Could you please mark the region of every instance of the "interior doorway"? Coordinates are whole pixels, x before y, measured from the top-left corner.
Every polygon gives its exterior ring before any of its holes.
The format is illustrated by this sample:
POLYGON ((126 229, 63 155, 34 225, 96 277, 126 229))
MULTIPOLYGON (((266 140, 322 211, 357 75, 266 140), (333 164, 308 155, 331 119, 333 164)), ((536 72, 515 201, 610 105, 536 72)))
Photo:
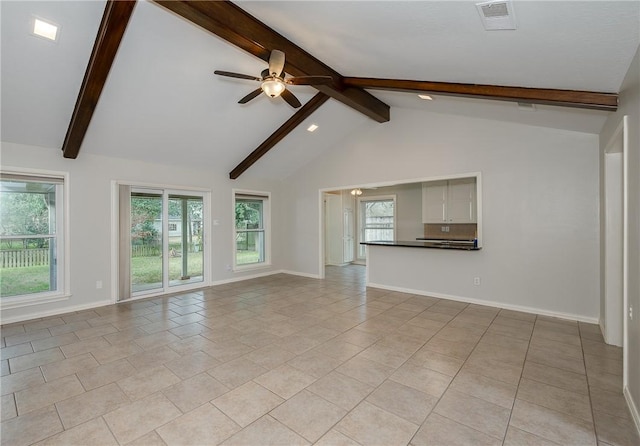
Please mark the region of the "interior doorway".
POLYGON ((628 279, 627 226, 627 186, 628 182, 627 169, 627 117, 625 116, 605 148, 604 160, 604 294, 601 309, 601 321, 605 342, 611 344, 623 347, 623 386, 627 385, 628 356, 627 351, 628 330, 626 315, 626 310, 628 306, 627 283, 628 279))
POLYGON ((605 293, 603 311, 603 336, 608 344, 622 346, 623 334, 623 202, 623 163, 622 138, 620 134, 612 142, 605 153, 604 181, 605 185, 605 198, 604 202, 605 210, 604 232, 605 236, 604 275, 604 289, 605 293))
POLYGON ((354 253, 355 249, 354 240, 354 201, 349 191, 343 190, 344 191, 329 191, 325 193, 323 198, 324 204, 324 265, 343 266, 349 264, 354 260, 354 253))

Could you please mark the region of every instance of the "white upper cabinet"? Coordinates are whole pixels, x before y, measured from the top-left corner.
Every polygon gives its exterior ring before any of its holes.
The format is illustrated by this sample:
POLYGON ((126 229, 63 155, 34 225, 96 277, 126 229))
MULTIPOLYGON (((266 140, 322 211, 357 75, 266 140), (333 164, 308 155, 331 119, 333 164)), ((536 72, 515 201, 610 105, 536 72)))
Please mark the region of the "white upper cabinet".
POLYGON ((423 223, 441 223, 446 222, 446 206, 448 185, 446 180, 444 181, 437 181, 425 183, 422 184, 422 207, 423 223))
POLYGON ((476 178, 462 178, 457 179, 428 182, 422 183, 423 197, 422 209, 423 219, 423 223, 477 223, 476 178))

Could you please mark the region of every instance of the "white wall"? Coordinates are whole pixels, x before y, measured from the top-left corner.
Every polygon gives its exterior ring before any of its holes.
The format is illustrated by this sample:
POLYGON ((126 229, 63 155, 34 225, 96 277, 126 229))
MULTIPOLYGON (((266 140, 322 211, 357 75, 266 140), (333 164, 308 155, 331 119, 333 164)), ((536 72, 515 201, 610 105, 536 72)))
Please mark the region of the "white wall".
MULTIPOLYGON (((288 269, 310 274, 319 273, 319 188, 346 188, 352 185, 425 178, 481 171, 483 184, 483 248, 481 252, 457 253, 466 256, 464 277, 456 277, 456 281, 473 281, 473 276, 482 276, 482 286, 473 289, 475 299, 575 315, 595 321, 599 313, 599 198, 598 135, 573 132, 418 111, 392 109, 392 120, 385 124, 371 124, 299 171, 287 180, 287 200, 289 204, 288 233, 293 245, 287 254, 288 269)), ((455 257, 441 255, 442 251, 424 250, 421 255, 424 262, 437 261, 440 268, 455 272, 460 266, 455 257)), ((412 286, 429 293, 438 278, 416 260, 416 270, 420 271, 420 280, 412 286)), ((443 294, 470 293, 450 280, 438 290, 443 294)))
POLYGON ((76 160, 63 159, 60 149, 35 147, 3 142, 0 148, 2 166, 60 171, 69 172, 69 206, 70 250, 71 298, 66 301, 6 310, 2 312, 2 321, 22 319, 105 303, 112 298, 111 279, 111 197, 113 180, 131 181, 172 186, 205 188, 211 191, 212 220, 219 220, 219 225, 205 228, 211 236, 212 258, 210 273, 213 282, 231 280, 246 276, 280 270, 282 266, 281 255, 278 247, 282 245, 280 237, 281 200, 278 194, 279 183, 250 180, 231 180, 210 170, 198 170, 112 158, 80 153, 76 160), (272 267, 243 273, 226 272, 226 264, 233 264, 232 241, 233 220, 232 205, 232 188, 272 192, 272 255, 272 267), (103 289, 96 289, 95 284, 98 279, 104 283, 103 289))
POLYGON ((634 320, 628 319, 628 312, 625 311, 628 325, 628 343, 627 350, 629 367, 628 372, 628 390, 627 396, 633 400, 633 410, 637 425, 640 429, 640 420, 638 416, 640 401, 640 127, 640 47, 631 64, 620 91, 618 111, 610 116, 606 122, 600 135, 601 159, 607 145, 624 116, 628 114, 628 218, 627 222, 629 234, 627 248, 629 256, 627 289, 629 305, 633 306, 634 320))

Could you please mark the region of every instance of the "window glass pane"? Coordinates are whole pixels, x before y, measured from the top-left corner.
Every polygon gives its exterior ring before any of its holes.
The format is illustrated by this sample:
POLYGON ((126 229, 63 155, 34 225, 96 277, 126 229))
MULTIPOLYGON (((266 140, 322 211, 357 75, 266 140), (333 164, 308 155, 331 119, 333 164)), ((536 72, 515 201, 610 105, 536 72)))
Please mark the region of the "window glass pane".
MULTIPOLYGON (((360 226, 360 242, 379 241, 394 241, 394 199, 368 200, 360 200, 359 226, 360 226)), ((359 245, 358 250, 358 258, 364 258, 366 254, 366 249, 364 245, 359 245)))
POLYGON ((58 267, 56 215, 56 194, 59 190, 56 184, 62 184, 58 179, 48 182, 44 177, 30 182, 27 176, 16 178, 4 176, 0 182, 0 296, 5 297, 57 291, 58 287, 58 267))
POLYGON ((204 281, 203 270, 203 227, 202 223, 203 213, 203 199, 199 197, 193 197, 169 195, 169 221, 168 225, 169 231, 169 286, 176 286, 188 283, 200 282, 204 281))
POLYGON ((263 200, 259 199, 236 199, 235 210, 236 229, 259 229, 263 228, 263 200))
POLYGON ((0 267, 1 297, 7 297, 53 291, 56 291, 56 264, 51 252, 55 253, 56 246, 55 239, 39 239, 17 238, 19 239, 3 240, 0 255, 0 267))
POLYGON ((162 239, 162 195, 150 194, 132 193, 131 198, 131 291, 136 292, 162 288, 163 284, 162 276, 163 272, 162 239))
POLYGON ((364 211, 363 241, 393 241, 394 235, 394 230, 393 226, 394 220, 394 204, 393 200, 382 200, 378 201, 363 201, 364 211))
POLYGON ((264 262, 264 253, 265 249, 264 244, 264 231, 238 231, 236 235, 236 265, 243 265, 264 262))
POLYGON ((2 235, 30 235, 55 234, 56 229, 55 220, 55 184, 39 183, 34 183, 23 181, 1 180, 1 207, 2 235))
POLYGON ((242 197, 236 196, 235 202, 236 252, 236 257, 235 261, 236 265, 246 265, 262 263, 266 262, 265 231, 264 225, 265 213, 265 207, 268 200, 258 197, 242 197))

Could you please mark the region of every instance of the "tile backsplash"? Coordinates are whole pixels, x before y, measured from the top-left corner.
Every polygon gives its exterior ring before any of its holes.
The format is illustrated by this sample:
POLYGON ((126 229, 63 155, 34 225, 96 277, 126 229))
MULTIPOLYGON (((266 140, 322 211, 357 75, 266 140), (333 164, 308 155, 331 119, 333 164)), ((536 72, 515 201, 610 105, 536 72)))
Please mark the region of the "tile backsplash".
POLYGON ((474 240, 477 236, 477 224, 424 224, 424 237, 430 239, 461 240, 474 240))

